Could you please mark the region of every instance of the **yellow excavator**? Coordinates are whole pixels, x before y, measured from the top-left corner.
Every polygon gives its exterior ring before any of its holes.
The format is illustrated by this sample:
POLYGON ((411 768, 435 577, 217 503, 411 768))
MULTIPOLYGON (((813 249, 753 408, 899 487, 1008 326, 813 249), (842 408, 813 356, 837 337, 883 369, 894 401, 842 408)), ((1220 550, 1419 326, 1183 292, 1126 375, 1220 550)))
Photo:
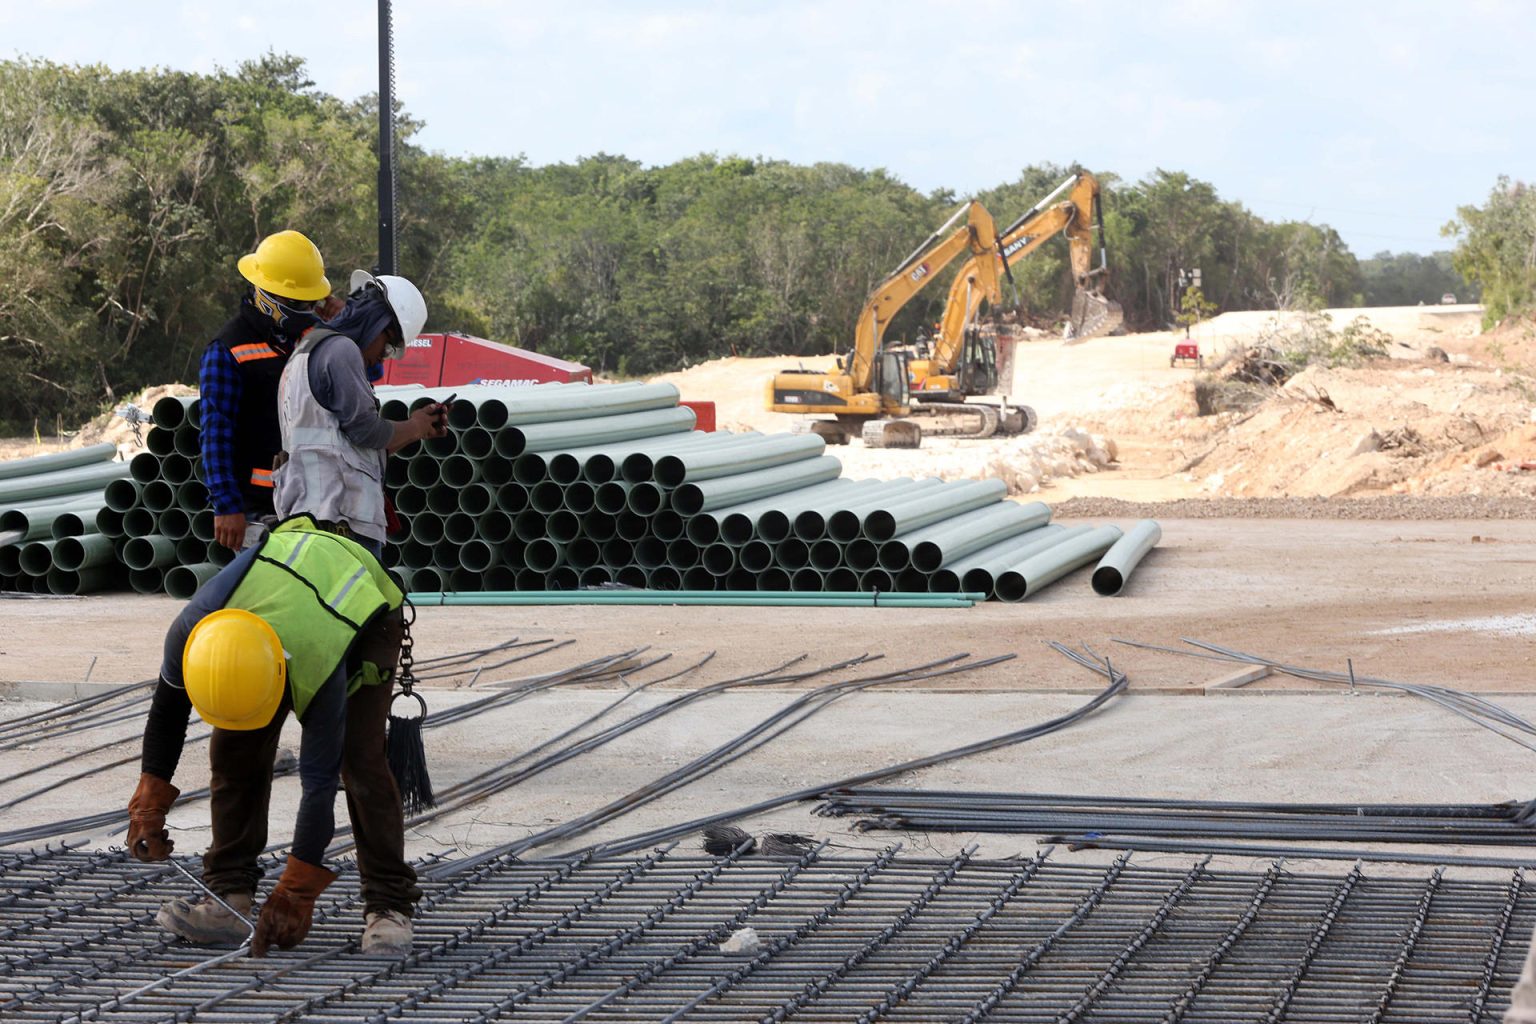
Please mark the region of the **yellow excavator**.
MULTIPOLYGON (((956 273, 928 358, 911 358, 908 365, 911 396, 920 406, 948 407, 996 390, 998 383, 996 339, 976 322, 983 300, 996 309, 1001 299, 999 275, 988 263, 999 263, 1011 280, 1010 265, 1035 251, 1060 232, 1068 241, 1070 262, 1075 285, 1073 307, 1066 331, 1069 342, 1107 334, 1124 322, 1121 307, 1103 295, 1106 274, 1101 195, 1098 181, 1088 172, 1075 173, 1000 233, 997 252, 974 256, 956 273), (1098 245, 1098 266, 1093 266, 1095 232, 1098 245), (1067 199, 1056 204, 1055 199, 1068 192, 1067 199)), ((998 433, 1028 432, 1035 426, 1033 411, 1024 406, 1007 407, 1005 402, 999 409, 998 433)))
MULTIPOLYGON (((838 359, 835 371, 827 373, 798 368, 777 372, 767 386, 766 407, 773 412, 834 417, 809 421, 806 428, 824 437, 829 444, 846 444, 854 436, 860 436, 869 447, 919 447, 923 429, 908 417, 913 410, 909 390, 909 350, 883 347, 883 334, 892 317, 936 275, 961 255, 969 252, 979 287, 993 293, 1000 291, 995 279, 1002 264, 995 221, 979 202, 970 200, 877 286, 858 318, 854 347, 849 355, 838 359)), ((970 436, 987 436, 996 430, 995 413, 977 406, 960 407, 978 421, 970 436)))

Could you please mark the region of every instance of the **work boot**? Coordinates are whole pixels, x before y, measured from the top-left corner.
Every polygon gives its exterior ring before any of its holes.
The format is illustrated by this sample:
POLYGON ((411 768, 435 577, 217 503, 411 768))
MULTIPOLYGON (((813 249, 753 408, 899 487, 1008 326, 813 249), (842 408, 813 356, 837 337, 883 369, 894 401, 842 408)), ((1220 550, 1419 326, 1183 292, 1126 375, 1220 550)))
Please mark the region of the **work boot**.
MULTIPOLYGON (((195 901, 177 898, 162 904, 156 916, 156 923, 188 942, 199 945, 236 947, 251 936, 251 928, 217 901, 207 898, 195 901)), ((222 896, 223 900, 247 919, 251 917, 253 898, 251 893, 229 893, 222 896)))
POLYGON ((366 914, 366 923, 361 942, 361 950, 364 954, 386 956, 404 956, 412 950, 413 928, 411 919, 402 913, 392 910, 370 912, 366 914))

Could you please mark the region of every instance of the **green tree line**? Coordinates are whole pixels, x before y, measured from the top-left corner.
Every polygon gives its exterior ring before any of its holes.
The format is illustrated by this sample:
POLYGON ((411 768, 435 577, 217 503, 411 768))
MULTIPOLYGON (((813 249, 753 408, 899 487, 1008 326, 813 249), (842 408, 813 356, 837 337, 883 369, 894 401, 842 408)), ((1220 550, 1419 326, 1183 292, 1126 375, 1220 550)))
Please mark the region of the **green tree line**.
MULTIPOLYGON (((0 62, 0 402, 0 419, 12 426, 75 421, 145 385, 195 378, 199 352, 244 291, 234 261, 272 230, 298 228, 318 242, 335 285, 375 260, 376 97, 346 101, 316 90, 297 58, 272 56, 202 75, 163 70, 125 72, 28 60, 0 62)), ((702 154, 659 167, 608 154, 537 168, 518 157, 458 158, 430 152, 412 142, 421 125, 397 109, 399 270, 422 286, 432 311, 429 328, 462 330, 628 375, 661 372, 722 355, 808 355, 843 350, 870 289, 954 210, 962 197, 947 191, 922 194, 883 170, 702 154)), ((1427 302, 1452 288, 1446 274, 1417 276, 1416 257, 1383 255, 1362 263, 1325 224, 1265 221, 1187 173, 1159 170, 1134 183, 1094 168, 1104 186, 1111 287, 1133 329, 1166 328, 1179 313, 1178 271, 1199 266, 1204 296, 1221 310, 1354 304, 1374 296, 1407 302, 1429 280, 1427 302)), ((1045 320, 1064 314, 1072 297, 1065 242, 1052 242, 1014 267, 1017 291, 1006 300, 1045 320)), ((1072 168, 1043 163, 978 196, 1004 225, 1053 188, 1072 168)), ((890 327, 898 338, 937 318, 946 281, 941 275, 890 327)), ((1492 287, 1492 272, 1458 251, 1450 274, 1492 287)), ((1463 209, 1468 241, 1481 245, 1486 231, 1463 209)))

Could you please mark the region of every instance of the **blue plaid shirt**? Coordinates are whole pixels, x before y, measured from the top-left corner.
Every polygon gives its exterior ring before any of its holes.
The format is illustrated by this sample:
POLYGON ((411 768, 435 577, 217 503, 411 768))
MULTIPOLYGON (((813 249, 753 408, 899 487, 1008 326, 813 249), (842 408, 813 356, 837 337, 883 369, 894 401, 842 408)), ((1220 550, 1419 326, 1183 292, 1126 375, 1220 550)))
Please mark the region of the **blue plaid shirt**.
POLYGON ((242 392, 240 373, 234 358, 223 345, 214 342, 206 348, 201 361, 199 375, 202 473, 215 515, 237 514, 245 512, 245 504, 234 469, 234 430, 242 392))

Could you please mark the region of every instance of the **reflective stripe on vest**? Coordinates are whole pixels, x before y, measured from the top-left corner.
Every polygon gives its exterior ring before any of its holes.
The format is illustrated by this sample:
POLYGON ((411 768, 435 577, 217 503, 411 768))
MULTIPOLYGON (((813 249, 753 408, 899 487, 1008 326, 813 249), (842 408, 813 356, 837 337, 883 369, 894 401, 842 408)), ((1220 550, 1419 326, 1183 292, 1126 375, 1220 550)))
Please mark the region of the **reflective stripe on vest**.
POLYGON ((255 360, 281 357, 282 353, 265 343, 251 343, 231 347, 229 351, 238 363, 243 363, 255 360))
POLYGON ((400 606, 404 597, 378 562, 357 543, 316 529, 313 520, 305 515, 281 524, 264 540, 260 552, 225 606, 250 611, 266 620, 277 633, 289 658, 288 675, 295 712, 301 719, 314 695, 334 672, 360 632, 377 615, 400 606))
POLYGON ((250 482, 254 486, 270 488, 274 486, 273 479, 273 470, 267 469, 253 468, 251 473, 250 482))

